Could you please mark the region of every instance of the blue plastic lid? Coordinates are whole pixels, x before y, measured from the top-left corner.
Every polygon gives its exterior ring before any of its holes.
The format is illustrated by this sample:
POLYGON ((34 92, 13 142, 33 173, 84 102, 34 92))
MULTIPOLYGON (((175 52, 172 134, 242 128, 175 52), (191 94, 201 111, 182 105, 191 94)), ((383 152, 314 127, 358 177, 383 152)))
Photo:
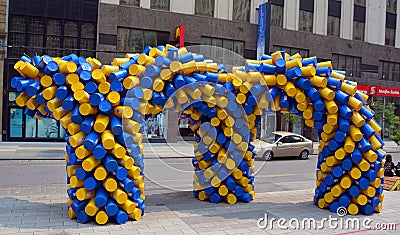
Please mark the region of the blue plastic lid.
POLYGON ((118 213, 112 218, 119 224, 124 224, 128 221, 128 217, 127 213, 123 212, 125 211, 119 210, 118 213))
POLYGON ((210 202, 215 203, 219 203, 221 200, 221 196, 219 194, 215 193, 211 195, 210 198, 210 202))
POLYGON ((110 216, 113 216, 117 214, 118 212, 118 207, 116 203, 115 204, 114 200, 109 200, 105 208, 106 213, 110 216))

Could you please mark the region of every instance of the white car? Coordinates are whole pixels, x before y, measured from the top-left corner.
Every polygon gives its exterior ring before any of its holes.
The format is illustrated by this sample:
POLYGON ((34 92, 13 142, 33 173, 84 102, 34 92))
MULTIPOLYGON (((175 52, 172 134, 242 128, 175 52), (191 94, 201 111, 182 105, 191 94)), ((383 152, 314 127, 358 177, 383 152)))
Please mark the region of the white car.
POLYGON ((255 139, 252 143, 255 147, 254 151, 257 157, 262 159, 268 161, 275 157, 283 157, 298 156, 304 160, 309 158, 309 154, 313 153, 313 142, 310 140, 300 135, 294 133, 279 131, 273 132, 262 139, 255 139))

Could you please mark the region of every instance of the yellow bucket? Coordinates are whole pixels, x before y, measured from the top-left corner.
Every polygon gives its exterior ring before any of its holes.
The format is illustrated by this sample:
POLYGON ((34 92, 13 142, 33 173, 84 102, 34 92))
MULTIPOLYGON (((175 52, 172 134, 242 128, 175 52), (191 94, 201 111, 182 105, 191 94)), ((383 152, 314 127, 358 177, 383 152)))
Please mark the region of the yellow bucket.
POLYGON ((102 114, 98 114, 96 118, 96 120, 94 124, 94 130, 99 133, 101 133, 105 131, 108 125, 110 118, 107 116, 102 114))
POLYGON ((111 132, 112 131, 107 130, 103 132, 101 136, 102 142, 103 145, 105 149, 113 149, 114 145, 115 145, 115 141, 114 136, 111 132))

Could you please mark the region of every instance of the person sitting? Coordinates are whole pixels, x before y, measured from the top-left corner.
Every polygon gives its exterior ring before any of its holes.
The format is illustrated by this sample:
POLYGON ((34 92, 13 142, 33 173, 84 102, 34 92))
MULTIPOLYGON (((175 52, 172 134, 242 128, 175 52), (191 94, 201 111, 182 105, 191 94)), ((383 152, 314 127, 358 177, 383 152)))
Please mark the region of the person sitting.
POLYGON ((384 175, 387 176, 391 177, 396 175, 396 171, 395 173, 396 168, 394 163, 393 163, 391 154, 387 154, 386 156, 386 160, 384 168, 385 170, 384 175))
POLYGON ((400 163, 399 161, 396 167, 395 172, 397 176, 400 176, 400 163))

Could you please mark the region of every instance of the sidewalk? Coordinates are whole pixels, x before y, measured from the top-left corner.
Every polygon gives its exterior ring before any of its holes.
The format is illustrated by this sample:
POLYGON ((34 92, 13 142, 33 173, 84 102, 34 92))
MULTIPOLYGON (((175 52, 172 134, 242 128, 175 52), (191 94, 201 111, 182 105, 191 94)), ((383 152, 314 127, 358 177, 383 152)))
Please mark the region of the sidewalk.
MULTIPOLYGON (((87 224, 79 224, 74 220, 68 219, 65 194, 59 192, 63 190, 65 186, 60 186, 56 188, 44 187, 44 190, 52 193, 42 195, 38 194, 0 197, 0 234, 100 234, 245 234, 339 234, 349 231, 344 229, 335 230, 328 228, 320 230, 282 230, 277 227, 262 229, 257 226, 258 219, 266 217, 264 213, 268 213, 268 218, 281 218, 289 220, 293 218, 301 221, 306 218, 313 218, 319 222, 330 216, 338 218, 336 214, 318 208, 312 203, 313 189, 291 190, 276 192, 264 192, 256 194, 256 199, 250 203, 240 203, 233 205, 222 203, 216 205, 206 202, 199 201, 193 198, 191 192, 175 192, 164 194, 153 194, 147 195, 146 204, 146 214, 138 221, 131 221, 123 225, 117 225, 110 223, 104 226, 97 225, 92 222, 87 224)), ((369 217, 374 223, 392 223, 397 224, 397 229, 400 229, 398 214, 400 210, 399 192, 385 192, 385 201, 383 213, 367 216, 348 216, 343 219, 354 218, 364 219, 369 217)), ((387 234, 389 231, 380 231, 351 231, 356 234, 387 234)))
MULTIPOLYGON (((44 143, 42 142, 0 142, 0 160, 65 160, 65 143, 55 142, 44 143), (25 154, 29 150, 29 155, 25 154)), ((175 143, 143 143, 145 157, 149 159, 162 158, 191 158, 194 156, 193 151, 193 142, 182 142, 175 143)))

